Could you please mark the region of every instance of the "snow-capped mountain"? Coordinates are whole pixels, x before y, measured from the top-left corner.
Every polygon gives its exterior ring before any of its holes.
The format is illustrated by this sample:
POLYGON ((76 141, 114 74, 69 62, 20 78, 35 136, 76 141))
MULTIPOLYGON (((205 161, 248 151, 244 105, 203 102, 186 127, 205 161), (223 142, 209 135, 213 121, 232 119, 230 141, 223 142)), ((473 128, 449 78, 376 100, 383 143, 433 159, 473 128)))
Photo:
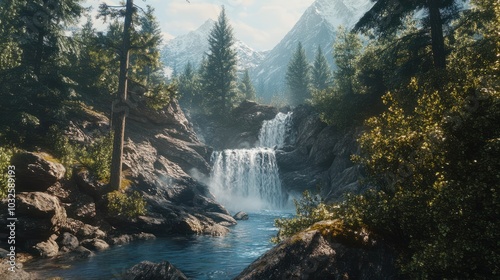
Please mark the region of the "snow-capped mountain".
MULTIPOLYGON (((162 60, 165 66, 177 71, 178 73, 182 72, 186 64, 190 62, 197 67, 201 61, 204 55, 209 49, 208 38, 211 30, 215 23, 213 19, 209 19, 201 26, 195 30, 167 41, 161 55, 162 60)), ((237 53, 238 60, 237 71, 242 71, 246 69, 252 69, 261 63, 266 53, 260 52, 254 50, 241 41, 236 39, 234 46, 237 53)))
POLYGON ((262 63, 251 72, 251 76, 260 96, 269 101, 273 95, 280 94, 286 89, 285 79, 285 75, 288 64, 297 47, 299 41, 301 42, 306 52, 307 57, 311 63, 316 53, 318 46, 321 46, 324 54, 332 67, 334 67, 332 53, 333 45, 336 35, 337 28, 341 25, 347 28, 352 28, 362 15, 372 7, 373 2, 369 0, 316 0, 304 13, 297 23, 273 49, 267 54, 262 63))

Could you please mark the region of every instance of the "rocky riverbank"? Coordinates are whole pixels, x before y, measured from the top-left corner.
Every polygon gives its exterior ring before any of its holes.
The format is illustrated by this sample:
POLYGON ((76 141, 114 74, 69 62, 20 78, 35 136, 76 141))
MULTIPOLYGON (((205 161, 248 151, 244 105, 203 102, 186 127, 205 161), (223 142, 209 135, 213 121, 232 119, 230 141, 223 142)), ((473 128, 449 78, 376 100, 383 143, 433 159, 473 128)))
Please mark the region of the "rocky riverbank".
MULTIPOLYGON (((200 142, 175 100, 161 112, 152 111, 142 104, 130 112, 127 122, 124 153, 124 170, 130 185, 127 192, 137 191, 145 201, 146 213, 135 218, 110 215, 106 208, 108 187, 82 166, 75 166, 71 177, 67 179, 65 167, 49 154, 41 152, 19 152, 12 158, 11 163, 16 169, 16 195, 15 216, 20 222, 16 224, 16 253, 26 252, 36 258, 63 258, 67 261, 78 258, 86 258, 113 245, 123 244, 140 239, 150 239, 160 235, 193 234, 204 234, 216 236, 225 235, 236 222, 225 208, 214 200, 207 186, 194 179, 191 174, 209 174, 210 168, 208 161, 211 153, 211 148, 200 142)), ((82 107, 77 117, 73 119, 65 133, 72 142, 88 144, 109 131, 109 120, 105 115, 82 107)), ((7 210, 0 213, 1 226, 5 228, 7 210)), ((7 200, 1 202, 7 209, 7 200)))

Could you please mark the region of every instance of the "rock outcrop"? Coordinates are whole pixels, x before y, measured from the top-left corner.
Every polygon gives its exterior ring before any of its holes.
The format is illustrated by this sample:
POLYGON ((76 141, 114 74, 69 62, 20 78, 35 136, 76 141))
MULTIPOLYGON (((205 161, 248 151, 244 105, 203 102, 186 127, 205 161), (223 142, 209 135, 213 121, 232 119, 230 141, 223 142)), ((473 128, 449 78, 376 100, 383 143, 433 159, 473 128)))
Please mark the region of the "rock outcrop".
POLYGON ((11 164, 16 167, 16 189, 18 192, 25 191, 45 191, 59 180, 63 178, 66 171, 63 165, 57 162, 47 154, 43 153, 21 152, 14 155, 11 160, 11 164))
POLYGON ((315 228, 321 228, 327 223, 331 223, 335 221, 326 221, 321 225, 316 225, 287 239, 260 257, 235 278, 235 280, 285 279, 387 279, 398 279, 394 265, 394 256, 392 252, 387 246, 370 241, 368 236, 360 236, 361 240, 365 240, 366 245, 355 242, 350 243, 326 236, 321 230, 315 228))
POLYGON ((178 269, 167 261, 164 261, 160 263, 155 263, 147 261, 144 261, 140 263, 127 270, 123 277, 124 280, 187 280, 188 278, 178 269))
POLYGON ((277 163, 279 167, 282 184, 289 192, 299 194, 306 190, 316 190, 319 186, 322 196, 330 200, 341 200, 344 193, 349 192, 359 193, 363 190, 359 182, 363 174, 359 165, 354 164, 351 160, 351 155, 360 152, 356 139, 361 132, 361 128, 341 129, 323 123, 312 107, 302 104, 293 110, 292 119, 295 142, 276 152, 277 163))
POLYGON ((262 125, 263 121, 273 119, 278 112, 277 108, 266 105, 262 105, 252 101, 243 101, 240 105, 231 111, 223 120, 203 115, 192 115, 191 120, 194 124, 198 135, 202 135, 206 144, 213 147, 217 150, 229 149, 250 148, 254 147, 257 142, 260 129, 262 125))

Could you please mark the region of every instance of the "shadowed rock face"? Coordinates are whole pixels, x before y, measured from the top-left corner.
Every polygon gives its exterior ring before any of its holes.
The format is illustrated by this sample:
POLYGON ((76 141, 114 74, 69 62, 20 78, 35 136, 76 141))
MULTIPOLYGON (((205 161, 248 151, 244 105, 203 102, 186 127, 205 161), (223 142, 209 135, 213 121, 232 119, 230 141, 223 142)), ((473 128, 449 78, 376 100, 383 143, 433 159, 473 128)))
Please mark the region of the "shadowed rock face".
POLYGON ((144 261, 140 263, 127 270, 123 277, 124 280, 171 280, 187 280, 188 278, 178 269, 167 261, 164 261, 160 263, 155 263, 147 261, 144 261))
POLYGON ((309 229, 299 233, 281 243, 256 260, 239 275, 234 280, 283 279, 398 279, 395 273, 394 264, 394 258, 391 250, 383 244, 372 243, 364 246, 357 245, 326 239, 314 226, 309 229))
POLYGON ((10 163, 16 167, 16 187, 17 191, 46 191, 48 187, 52 186, 55 183, 63 178, 66 171, 62 164, 46 159, 49 155, 42 153, 20 152, 13 156, 10 163))
POLYGON ((329 200, 340 200, 345 192, 361 193, 363 189, 359 182, 363 175, 362 168, 351 161, 351 155, 360 152, 356 139, 361 132, 361 128, 339 129, 333 126, 329 126, 322 122, 312 107, 305 105, 300 105, 293 110, 292 119, 295 141, 292 145, 286 147, 276 152, 276 157, 280 171, 280 177, 284 188, 293 193, 301 193, 305 190, 315 190, 320 186, 322 196, 329 200))
POLYGON ((277 108, 266 105, 262 105, 252 101, 243 101, 240 105, 228 113, 226 118, 222 120, 209 117, 202 115, 192 115, 191 120, 194 124, 198 133, 203 136, 206 144, 211 146, 218 150, 230 149, 251 148, 255 147, 263 121, 273 119, 278 112, 277 108))

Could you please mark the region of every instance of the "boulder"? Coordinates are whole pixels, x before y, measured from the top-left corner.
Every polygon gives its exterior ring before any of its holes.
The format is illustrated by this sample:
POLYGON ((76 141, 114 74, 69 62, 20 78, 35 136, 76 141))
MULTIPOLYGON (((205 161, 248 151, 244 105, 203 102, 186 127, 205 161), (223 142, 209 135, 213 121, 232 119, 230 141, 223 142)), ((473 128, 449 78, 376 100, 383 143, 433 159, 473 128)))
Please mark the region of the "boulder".
POLYGON ((224 214, 215 212, 206 212, 206 216, 210 218, 215 221, 215 222, 224 226, 230 226, 235 225, 238 223, 237 222, 234 218, 229 215, 224 214))
POLYGON ((270 250, 251 264, 238 275, 234 280, 288 279, 398 279, 394 263, 394 254, 386 245, 367 242, 365 236, 359 236, 360 240, 365 240, 367 244, 355 242, 348 242, 322 235, 326 233, 321 228, 335 221, 327 221, 316 225, 289 238, 270 250))
POLYGON ((58 254, 59 250, 59 246, 58 245, 54 240, 50 239, 49 240, 36 244, 33 249, 37 252, 37 255, 43 258, 49 258, 54 257, 58 254))
POLYGON ((149 233, 145 233, 141 232, 142 233, 128 235, 130 234, 121 234, 123 235, 113 237, 108 239, 108 243, 111 245, 124 245, 137 240, 151 240, 156 239, 155 235, 149 233))
POLYGON ((104 241, 104 240, 96 238, 92 238, 94 239, 89 239, 83 240, 80 242, 81 246, 82 246, 90 250, 97 251, 103 251, 109 249, 109 244, 104 241))
POLYGON ((164 261, 160 263, 155 263, 147 261, 144 261, 140 263, 127 270, 123 277, 124 280, 171 280, 187 280, 188 278, 178 269, 167 261, 164 261))
POLYGON ((245 212, 242 211, 238 212, 232 217, 236 220, 248 220, 249 218, 248 214, 245 212))
POLYGON ((14 155, 11 160, 11 165, 15 166, 16 178, 16 192, 31 191, 45 191, 59 180, 63 179, 66 171, 63 165, 59 163, 48 154, 44 153, 21 152, 14 155))
POLYGON ((16 280, 30 280, 41 279, 35 275, 37 274, 31 273, 29 273, 24 270, 23 271, 22 264, 17 262, 13 269, 8 261, 1 260, 0 263, 0 279, 4 279, 9 280, 9 279, 16 280), (15 271, 10 270, 12 269, 15 271))
POLYGON ((57 240, 57 241, 60 246, 60 250, 63 251, 71 251, 79 247, 79 242, 76 236, 72 235, 71 233, 65 232, 62 235, 61 234, 57 240))
POLYGON ((65 210, 57 198, 46 193, 38 192, 22 192, 17 194, 16 214, 17 214, 20 221, 16 224, 20 228, 16 230, 17 234, 17 237, 23 240, 47 240, 53 233, 58 232, 61 227, 66 223, 67 218, 65 210))

